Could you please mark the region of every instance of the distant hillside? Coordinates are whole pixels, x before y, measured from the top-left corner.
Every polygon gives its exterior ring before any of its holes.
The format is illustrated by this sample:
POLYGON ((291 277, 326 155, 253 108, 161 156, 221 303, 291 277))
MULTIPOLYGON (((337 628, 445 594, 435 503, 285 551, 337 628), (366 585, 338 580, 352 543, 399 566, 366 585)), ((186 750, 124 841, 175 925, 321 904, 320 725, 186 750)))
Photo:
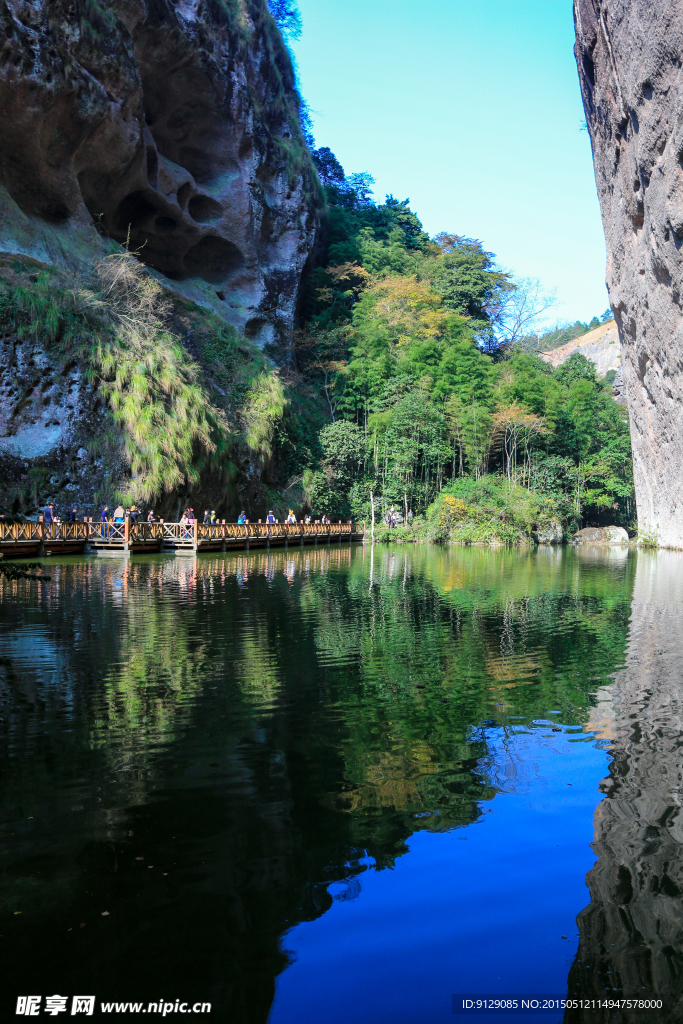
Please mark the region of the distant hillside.
POLYGON ((558 367, 568 360, 574 353, 579 352, 594 363, 598 374, 604 377, 611 371, 617 371, 621 365, 621 350, 616 323, 612 320, 558 347, 539 353, 542 359, 554 367, 558 367))
POLYGON ((559 323, 552 329, 540 334, 531 334, 524 336, 516 343, 519 348, 526 352, 539 353, 552 350, 563 346, 574 339, 584 336, 607 323, 612 322, 611 310, 606 310, 601 318, 595 317, 588 323, 580 321, 572 323, 559 323))

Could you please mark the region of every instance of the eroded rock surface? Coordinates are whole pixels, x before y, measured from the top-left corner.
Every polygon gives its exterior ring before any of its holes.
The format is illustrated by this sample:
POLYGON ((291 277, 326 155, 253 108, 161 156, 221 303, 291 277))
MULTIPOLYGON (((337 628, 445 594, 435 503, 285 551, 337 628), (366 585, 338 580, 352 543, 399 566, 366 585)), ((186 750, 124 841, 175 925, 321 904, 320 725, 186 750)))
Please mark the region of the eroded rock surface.
POLYGON ((660 3, 643 0, 575 0, 576 56, 593 155, 607 248, 607 284, 621 339, 624 376, 632 431, 636 496, 640 529, 657 535, 663 544, 683 548, 683 319, 681 301, 683 285, 683 83, 683 4, 678 0, 660 3))
MULTIPOLYGON (((96 231, 140 250, 142 260, 182 288, 190 282, 196 295, 215 305, 229 321, 261 344, 281 340, 292 326, 303 268, 314 243, 320 190, 301 134, 291 61, 263 0, 185 0, 176 4, 166 0, 9 0, 0 4, 0 183, 24 216, 50 227, 51 253, 57 261, 69 262, 71 239, 86 228, 97 244, 96 231)), ((15 233, 9 250, 25 252, 29 233, 7 203, 1 213, 5 238, 15 233)))

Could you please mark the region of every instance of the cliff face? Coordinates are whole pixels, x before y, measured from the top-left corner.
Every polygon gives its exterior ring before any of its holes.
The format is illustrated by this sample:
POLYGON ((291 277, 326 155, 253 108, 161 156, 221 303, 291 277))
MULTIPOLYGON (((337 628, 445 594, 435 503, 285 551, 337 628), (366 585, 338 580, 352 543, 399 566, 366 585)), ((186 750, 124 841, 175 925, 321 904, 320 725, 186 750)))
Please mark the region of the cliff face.
MULTIPOLYGON (((0 0, 0 375, 0 506, 28 513, 52 498, 61 510, 75 501, 82 513, 93 512, 95 503, 129 491, 136 460, 130 453, 134 425, 112 422, 112 381, 122 368, 110 366, 104 387, 102 349, 112 345, 110 334, 81 343, 93 291, 93 264, 122 243, 149 267, 176 301, 164 326, 183 347, 184 382, 213 420, 231 425, 207 440, 206 451, 233 448, 249 379, 266 365, 257 348, 287 353, 304 267, 313 248, 323 202, 322 191, 300 127, 298 98, 290 57, 264 0, 0 0), (229 324, 247 342, 224 343, 229 324)), ((190 440, 178 447, 160 484, 147 487, 147 493, 179 500, 177 478, 196 482, 197 446, 190 440)), ((146 413, 160 408, 180 438, 187 412, 150 368, 146 413)), ((210 488, 204 479, 200 495, 222 510, 225 480, 214 467, 210 488)), ((169 349, 163 331, 140 359, 152 368, 160 348, 169 349)), ((118 390, 118 410, 126 405, 128 383, 118 390)))
POLYGON ((298 106, 290 60, 264 0, 101 0, 4 0, 0 5, 0 182, 5 191, 0 203, 5 252, 28 254, 44 263, 82 261, 101 244, 96 231, 140 251, 140 259, 173 282, 176 291, 218 310, 231 323, 261 345, 277 341, 292 326, 302 270, 314 242, 320 191, 299 127, 298 106))
POLYGON ((607 247, 607 283, 622 345, 624 374, 632 432, 636 496, 640 529, 656 533, 662 544, 683 548, 683 420, 681 413, 683 398, 683 321, 681 301, 683 282, 683 89, 681 66, 683 47, 683 4, 678 0, 655 4, 646 0, 575 0, 576 56, 587 122, 590 134, 607 247))
MULTIPOLYGON (((580 936, 578 953, 569 978, 569 996, 587 999, 634 998, 663 999, 662 1020, 680 1021, 683 1014, 683 820, 681 813, 683 698, 680 669, 683 622, 683 556, 673 552, 639 552, 634 586, 626 664, 614 681, 613 760, 608 778, 601 784, 606 797, 595 810, 595 851, 599 859, 587 877, 592 902, 578 917, 580 936)), ((584 1021, 629 1024, 648 1019, 648 1012, 589 1009, 566 1013, 565 1022, 584 1021)))

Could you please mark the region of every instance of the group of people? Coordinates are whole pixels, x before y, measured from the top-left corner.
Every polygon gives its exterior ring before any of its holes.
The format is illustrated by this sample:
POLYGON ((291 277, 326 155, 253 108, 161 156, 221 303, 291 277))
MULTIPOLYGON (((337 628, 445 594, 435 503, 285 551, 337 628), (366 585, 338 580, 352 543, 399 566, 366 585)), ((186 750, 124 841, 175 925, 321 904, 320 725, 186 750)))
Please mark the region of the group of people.
MULTIPOLYGON (((293 510, 289 509, 287 517, 285 521, 286 525, 297 525, 298 521, 293 510)), ((270 509, 265 523, 274 524, 279 521, 274 517, 273 510, 270 509)), ((313 521, 309 513, 302 520, 304 524, 309 524, 313 521)), ((329 524, 330 520, 323 514, 320 521, 324 525, 329 524)))
MULTIPOLYGON (((404 522, 404 516, 396 510, 394 505, 392 504, 385 517, 385 524, 391 529, 404 522)), ((407 509, 407 522, 409 523, 413 517, 412 509, 407 509)))
MULTIPOLYGON (((126 507, 120 502, 112 511, 108 505, 104 505, 101 512, 101 523, 106 524, 122 524, 128 519, 133 524, 139 522, 144 514, 135 504, 126 507)), ((43 517, 46 524, 61 524, 62 520, 55 508, 54 502, 48 502, 43 511, 43 517)), ((193 526, 196 520, 194 509, 188 506, 182 514, 179 524, 187 528, 193 526)), ((205 509, 203 517, 203 526, 216 525, 219 521, 215 510, 205 509)), ((289 509, 285 522, 289 525, 297 525, 298 521, 293 509, 289 509)), ((68 522, 79 522, 78 508, 74 506, 68 516, 68 522)), ((159 521, 154 510, 149 508, 146 518, 147 523, 154 523, 159 521)), ((279 522, 271 508, 265 520, 266 524, 275 524, 279 522)), ((237 520, 238 525, 248 525, 250 521, 242 509, 237 520)), ((331 521, 324 513, 319 520, 322 525, 329 525, 331 521)), ((313 521, 311 515, 307 514, 302 520, 306 525, 313 521)), ((393 506, 390 514, 393 516, 393 506)), ((393 521, 388 525, 395 525, 393 521)), ((411 511, 409 518, 413 517, 411 511)))
MULTIPOLYGON (((125 522, 127 517, 133 524, 139 522, 144 513, 134 504, 128 507, 124 507, 120 502, 112 513, 108 505, 104 506, 101 513, 101 519, 102 523, 109 523, 120 524, 125 522)), ((153 509, 150 509, 147 514, 146 521, 152 523, 158 521, 153 509)))
MULTIPOLYGON (((60 515, 56 510, 54 502, 50 502, 45 507, 43 511, 43 519, 46 525, 53 524, 58 526, 62 524, 62 519, 60 515)), ((77 509, 75 506, 69 513, 67 519, 68 522, 78 522, 78 514, 77 509)))

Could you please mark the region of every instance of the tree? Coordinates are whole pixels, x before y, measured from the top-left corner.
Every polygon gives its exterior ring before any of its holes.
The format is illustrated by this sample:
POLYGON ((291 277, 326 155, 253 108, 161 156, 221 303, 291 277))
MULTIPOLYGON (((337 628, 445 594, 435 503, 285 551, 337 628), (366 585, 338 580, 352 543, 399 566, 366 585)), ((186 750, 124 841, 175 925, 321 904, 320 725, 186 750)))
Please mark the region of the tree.
POLYGON ((285 38, 297 39, 300 37, 302 29, 302 22, 300 13, 297 4, 294 0, 268 0, 268 6, 271 14, 281 32, 285 38))
POLYGON ((493 417, 493 440, 498 439, 502 442, 504 471, 509 483, 518 482, 531 486, 531 470, 533 449, 535 441, 547 432, 543 419, 537 415, 530 413, 522 406, 516 402, 498 409, 493 417), (520 480, 517 468, 520 449, 522 456, 522 469, 520 480))
POLYGON ((509 287, 499 289, 494 295, 487 308, 487 316, 492 328, 492 346, 510 346, 534 329, 543 315, 555 306, 557 301, 555 292, 545 292, 538 280, 529 278, 516 279, 509 277, 508 281, 509 287))
POLYGON ((481 241, 443 232, 435 236, 434 241, 439 250, 439 256, 431 261, 426 270, 432 287, 442 298, 445 308, 468 315, 485 326, 491 324, 491 311, 496 309, 501 301, 501 295, 513 287, 509 274, 495 269, 495 254, 485 251, 481 241))
POLYGON ((364 434, 356 424, 342 420, 324 427, 320 434, 320 442, 328 464, 332 467, 337 478, 341 478, 349 481, 359 475, 365 463, 367 454, 367 446, 364 434))

